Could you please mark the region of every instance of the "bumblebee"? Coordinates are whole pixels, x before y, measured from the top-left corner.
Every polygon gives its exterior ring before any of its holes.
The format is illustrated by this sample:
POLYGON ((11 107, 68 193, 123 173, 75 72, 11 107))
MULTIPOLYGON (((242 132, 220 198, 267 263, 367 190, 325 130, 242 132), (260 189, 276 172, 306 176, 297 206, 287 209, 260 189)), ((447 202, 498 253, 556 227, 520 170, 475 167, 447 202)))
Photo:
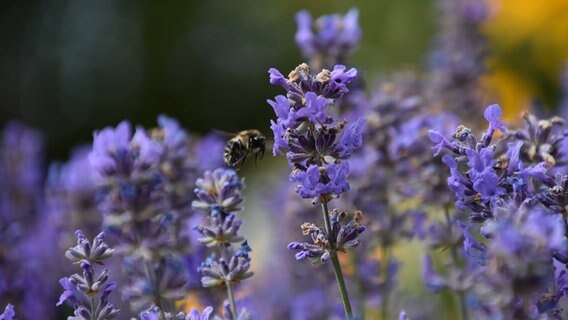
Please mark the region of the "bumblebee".
POLYGON ((255 163, 258 159, 262 159, 264 155, 266 147, 266 138, 257 130, 252 129, 250 130, 244 130, 238 133, 230 139, 227 142, 224 149, 224 160, 226 165, 236 169, 240 169, 248 156, 255 155, 255 163))

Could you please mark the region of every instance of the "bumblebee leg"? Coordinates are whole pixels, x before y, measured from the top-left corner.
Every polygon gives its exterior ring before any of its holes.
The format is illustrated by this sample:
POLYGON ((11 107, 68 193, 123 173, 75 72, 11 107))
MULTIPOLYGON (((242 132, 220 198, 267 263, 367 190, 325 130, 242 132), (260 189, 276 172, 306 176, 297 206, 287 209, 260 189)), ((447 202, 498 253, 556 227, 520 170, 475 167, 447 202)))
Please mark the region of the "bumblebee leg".
POLYGON ((264 156, 265 152, 265 150, 263 147, 259 152, 259 156, 260 160, 262 160, 264 156))

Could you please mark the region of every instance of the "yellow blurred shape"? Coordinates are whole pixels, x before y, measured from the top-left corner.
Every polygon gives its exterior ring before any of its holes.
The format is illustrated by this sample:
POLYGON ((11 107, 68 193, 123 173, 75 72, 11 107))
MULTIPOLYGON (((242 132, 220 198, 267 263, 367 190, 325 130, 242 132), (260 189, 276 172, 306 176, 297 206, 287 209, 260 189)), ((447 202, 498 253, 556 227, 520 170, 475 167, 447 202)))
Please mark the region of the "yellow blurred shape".
POLYGON ((185 311, 184 312, 188 313, 193 308, 197 308, 195 309, 201 310, 202 306, 199 301, 198 296, 197 294, 193 293, 189 293, 184 299, 178 300, 175 303, 177 309, 181 309, 185 311))
POLYGON ((529 108, 533 97, 539 99, 549 106, 554 106, 558 99, 559 85, 562 72, 568 58, 568 0, 548 0, 544 1, 526 0, 487 0, 491 13, 491 17, 483 27, 483 31, 488 37, 492 51, 492 55, 488 62, 491 74, 482 81, 485 88, 495 93, 505 111, 508 118, 517 120, 520 111, 529 108))

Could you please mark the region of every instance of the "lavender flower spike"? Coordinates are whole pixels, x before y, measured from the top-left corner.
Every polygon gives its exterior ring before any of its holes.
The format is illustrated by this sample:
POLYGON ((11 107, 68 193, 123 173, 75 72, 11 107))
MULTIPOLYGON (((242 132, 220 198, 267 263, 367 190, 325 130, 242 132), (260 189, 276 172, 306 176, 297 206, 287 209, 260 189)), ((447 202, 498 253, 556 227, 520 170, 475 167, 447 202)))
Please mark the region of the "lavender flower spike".
POLYGON ((303 56, 309 59, 311 66, 315 69, 319 69, 328 67, 334 64, 343 62, 346 58, 358 45, 360 41, 362 33, 358 23, 359 13, 357 9, 351 9, 343 16, 337 14, 321 16, 314 22, 309 12, 305 11, 298 12, 296 16, 297 30, 295 37, 295 41, 303 56))
POLYGON ((192 202, 192 208, 196 210, 203 211, 211 214, 215 212, 220 212, 227 214, 241 210, 241 206, 244 200, 241 193, 243 183, 234 170, 217 169, 212 172, 209 171, 205 172, 204 177, 197 179, 195 193, 198 199, 192 202))
POLYGON ((205 172, 204 177, 197 180, 195 192, 198 200, 193 201, 192 206, 194 210, 208 212, 209 225, 204 224, 194 227, 203 237, 198 240, 203 244, 214 249, 215 254, 210 254, 197 270, 201 273, 201 283, 203 287, 226 287, 228 304, 226 316, 232 320, 247 319, 242 316, 243 310, 238 313, 233 292, 233 285, 254 275, 250 270, 250 258, 249 254, 252 250, 249 246, 247 240, 238 233, 242 221, 236 218, 235 211, 241 210, 241 206, 244 200, 242 196, 243 182, 234 170, 221 168, 211 172, 205 172), (239 248, 234 248, 233 244, 243 241, 239 248))
MULTIPOLYGON (((356 149, 362 146, 362 135, 366 120, 362 117, 351 123, 336 120, 328 110, 334 106, 335 101, 350 91, 347 85, 355 81, 357 73, 355 69, 348 70, 342 65, 335 65, 332 71, 324 69, 316 75, 310 74, 310 68, 305 64, 301 64, 290 73, 287 80, 275 69, 269 70, 271 83, 281 85, 287 92, 286 97, 280 96, 268 101, 273 108, 277 117, 276 121, 271 121, 275 144, 273 151, 275 155, 285 149, 287 159, 292 170, 290 180, 297 183, 296 192, 303 198, 312 198, 312 205, 321 204, 325 229, 312 224, 304 224, 302 228, 305 235, 310 235, 314 243, 305 243, 293 242, 288 245, 289 249, 301 251, 296 254, 297 261, 308 258, 314 262, 326 262, 331 259, 347 319, 351 319, 353 315, 337 252, 359 245, 358 236, 366 229, 359 224, 360 212, 352 223, 342 227, 340 221, 345 216, 336 211, 329 213, 328 203, 350 189, 347 179, 349 172, 348 160, 356 149)), ((303 29, 300 35, 305 38, 310 35, 306 30, 306 13, 300 13, 299 19, 303 29)), ((334 40, 334 35, 328 39, 334 40)))
POLYGON ((93 319, 104 320, 109 320, 114 319, 119 315, 119 310, 109 303, 109 296, 116 286, 115 282, 108 282, 109 278, 109 271, 105 269, 101 272, 97 274, 94 268, 94 264, 103 264, 103 262, 112 256, 113 250, 103 241, 105 233, 101 233, 90 243, 79 229, 76 233, 77 239, 77 245, 67 250, 66 257, 75 264, 79 264, 82 270, 82 275, 74 274, 69 277, 64 277, 59 281, 65 290, 62 294, 57 305, 61 305, 65 301, 69 301, 73 305, 75 317, 71 317, 68 319, 85 320, 93 319), (97 303, 95 298, 98 294, 99 302, 97 303))

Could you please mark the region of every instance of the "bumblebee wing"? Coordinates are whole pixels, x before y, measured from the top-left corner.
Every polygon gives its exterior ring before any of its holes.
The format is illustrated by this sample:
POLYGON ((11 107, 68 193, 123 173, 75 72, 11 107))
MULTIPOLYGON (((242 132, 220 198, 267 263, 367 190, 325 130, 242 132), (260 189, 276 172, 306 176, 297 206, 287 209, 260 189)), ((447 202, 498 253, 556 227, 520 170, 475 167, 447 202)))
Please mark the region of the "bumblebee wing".
POLYGON ((233 133, 222 130, 215 129, 211 131, 219 136, 223 136, 224 137, 229 138, 237 135, 237 133, 233 133))

